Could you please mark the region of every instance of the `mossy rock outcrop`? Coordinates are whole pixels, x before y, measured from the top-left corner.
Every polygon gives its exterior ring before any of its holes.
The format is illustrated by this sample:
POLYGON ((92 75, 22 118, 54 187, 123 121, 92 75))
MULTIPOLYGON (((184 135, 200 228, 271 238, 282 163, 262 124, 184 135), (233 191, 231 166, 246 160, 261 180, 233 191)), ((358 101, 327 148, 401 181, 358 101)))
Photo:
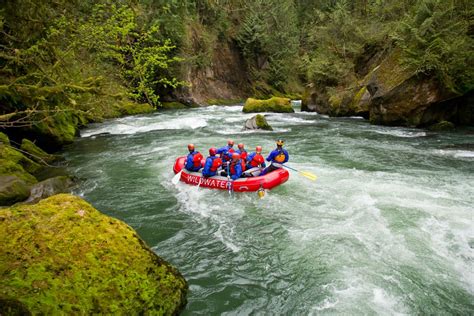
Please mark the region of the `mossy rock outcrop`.
POLYGON ((244 125, 244 130, 256 130, 260 129, 261 130, 268 130, 272 131, 273 129, 268 123, 263 115, 259 114, 256 115, 246 121, 244 125))
POLYGON ((294 111, 291 104, 291 100, 289 98, 273 97, 266 100, 261 100, 250 98, 247 99, 243 108, 243 112, 247 113, 264 112, 289 113, 293 113, 294 111))
POLYGON ((120 114, 123 115, 133 115, 140 114, 151 113, 155 111, 154 107, 147 103, 146 103, 125 102, 127 103, 125 103, 119 107, 120 114))
POLYGON ((0 141, 0 206, 6 206, 26 199, 29 195, 31 186, 38 180, 31 174, 27 171, 36 172, 42 167, 40 165, 26 157, 21 153, 11 146, 8 138, 5 134, 1 133, 0 134, 1 143, 0 141))
POLYGON ((120 221, 106 216, 78 197, 66 194, 59 194, 43 200, 33 205, 18 205, 5 209, 0 209, 0 291, 0 301, 8 301, 10 306, 18 306, 36 314, 177 314, 186 304, 187 284, 176 268, 160 258, 148 248, 132 228, 120 221))
POLYGON ((453 130, 455 129, 455 125, 452 123, 448 121, 442 121, 428 127, 429 130, 434 131, 446 131, 453 130))
POLYGON ((52 155, 47 153, 43 150, 34 144, 34 143, 27 139, 23 139, 21 145, 20 149, 27 153, 30 159, 36 162, 41 164, 45 164, 45 163, 49 164, 53 162, 59 158, 58 156, 52 155))
POLYGON ((0 175, 0 206, 5 206, 10 205, 14 203, 22 201, 28 198, 30 194, 31 183, 26 181, 20 177, 15 175, 0 175))

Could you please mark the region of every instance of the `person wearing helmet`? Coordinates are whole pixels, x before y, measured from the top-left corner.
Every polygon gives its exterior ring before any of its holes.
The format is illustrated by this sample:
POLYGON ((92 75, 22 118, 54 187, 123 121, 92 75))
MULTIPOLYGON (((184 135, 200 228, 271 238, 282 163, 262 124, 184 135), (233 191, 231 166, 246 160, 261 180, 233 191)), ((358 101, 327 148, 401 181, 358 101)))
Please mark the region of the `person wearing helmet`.
POLYGON ((217 150, 217 154, 219 154, 223 162, 227 162, 231 160, 231 156, 234 151, 233 147, 234 143, 234 141, 232 140, 228 140, 228 142, 227 146, 222 147, 218 149, 217 150))
POLYGON ((246 169, 250 169, 258 167, 261 168, 265 168, 266 166, 264 157, 261 154, 262 150, 262 146, 257 146, 255 152, 250 153, 247 157, 247 162, 246 169))
POLYGON ((230 178, 233 180, 235 180, 241 177, 243 171, 242 170, 242 164, 241 159, 239 154, 234 152, 232 155, 232 159, 229 165, 229 169, 228 167, 230 178))
POLYGON ((262 172, 262 176, 263 175, 272 171, 282 168, 284 163, 286 163, 289 159, 289 155, 287 151, 288 150, 283 149, 284 141, 280 139, 276 142, 277 148, 270 153, 266 160, 270 162, 271 164, 262 172))
POLYGON ((248 154, 244 147, 244 145, 243 143, 239 143, 238 145, 238 149, 235 152, 239 154, 241 159, 242 165, 242 167, 243 173, 246 169, 246 161, 248 154))
POLYGON ((189 171, 195 172, 199 171, 202 167, 202 161, 201 161, 203 158, 202 154, 195 150, 195 148, 193 144, 189 144, 188 147, 189 153, 187 157, 185 165, 185 169, 189 171))
POLYGON ((244 144, 243 143, 239 143, 238 145, 238 149, 235 152, 239 154, 240 154, 242 160, 246 161, 248 154, 244 147, 244 144))
POLYGON ((217 149, 213 147, 209 149, 209 157, 207 157, 202 173, 204 177, 211 177, 216 175, 217 173, 218 168, 222 166, 222 162, 221 158, 217 156, 217 149))

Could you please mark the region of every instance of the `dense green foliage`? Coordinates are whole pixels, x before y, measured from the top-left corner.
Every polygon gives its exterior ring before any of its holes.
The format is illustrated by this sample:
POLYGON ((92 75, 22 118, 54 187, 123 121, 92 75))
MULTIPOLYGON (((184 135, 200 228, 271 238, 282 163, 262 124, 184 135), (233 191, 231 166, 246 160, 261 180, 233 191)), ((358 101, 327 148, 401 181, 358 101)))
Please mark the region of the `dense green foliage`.
POLYGON ((50 115, 66 112, 81 113, 90 119, 137 112, 120 110, 131 101, 160 106, 159 96, 171 95, 174 89, 185 84, 184 69, 206 70, 211 65, 219 43, 234 43, 245 61, 251 84, 274 94, 300 91, 306 85, 325 87, 356 86, 365 74, 363 63, 373 54, 397 48, 401 49, 401 65, 414 74, 424 74, 438 77, 447 89, 459 94, 472 90, 474 84, 473 65, 473 6, 469 0, 444 1, 440 0, 403 1, 391 0, 325 0, 321 1, 299 0, 202 0, 182 1, 166 0, 110 1, 45 1, 15 0, 6 2, 1 11, 0 36, 0 69, 2 76, 0 87, 1 114, 19 111, 28 118, 18 120, 18 116, 1 116, 0 122, 13 121, 19 125, 28 124, 45 116, 43 110, 50 115), (28 109, 34 109, 41 117, 33 117, 28 109))
POLYGON ((171 52, 175 49, 170 40, 161 36, 158 25, 140 21, 140 14, 134 11, 139 9, 126 4, 111 4, 109 0, 98 4, 76 3, 72 5, 66 1, 53 4, 23 0, 11 1, 1 12, 2 16, 0 43, 2 47, 0 59, 2 78, 0 84, 0 100, 3 114, 16 111, 18 115, 11 117, 2 117, 2 122, 9 121, 12 126, 25 126, 33 122, 37 123, 65 112, 75 115, 85 116, 93 120, 122 113, 122 108, 130 104, 128 99, 158 107, 160 91, 172 89, 184 84, 169 72, 170 65, 181 60, 171 52), (22 12, 18 11, 18 7, 26 9, 22 12), (36 23, 42 26, 34 29, 36 23))

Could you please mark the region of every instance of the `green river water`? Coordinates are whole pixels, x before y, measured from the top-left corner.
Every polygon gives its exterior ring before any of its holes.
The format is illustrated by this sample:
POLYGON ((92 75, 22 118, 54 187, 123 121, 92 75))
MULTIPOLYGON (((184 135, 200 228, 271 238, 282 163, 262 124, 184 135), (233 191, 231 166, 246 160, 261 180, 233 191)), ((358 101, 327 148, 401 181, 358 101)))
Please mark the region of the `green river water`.
POLYGON ((189 282, 190 288, 185 315, 244 315, 253 314, 318 315, 322 314, 371 315, 379 314, 468 315, 474 313, 474 130, 464 130, 448 133, 438 133, 417 129, 375 126, 359 118, 330 118, 313 113, 269 114, 266 119, 275 128, 274 132, 242 132, 243 123, 253 114, 242 114, 240 106, 212 106, 198 109, 169 111, 147 115, 123 118, 89 126, 78 140, 64 151, 72 172, 82 180, 77 192, 101 211, 131 225, 155 252, 177 267, 189 282), (227 192, 194 187, 182 183, 172 185, 172 165, 177 156, 186 154, 186 145, 192 141, 205 156, 210 146, 224 146, 228 138, 245 143, 248 150, 262 144, 266 155, 274 146, 274 139, 284 138, 290 155, 289 166, 315 173, 319 178, 315 183, 292 172, 289 181, 258 199, 256 192, 231 195, 227 192))

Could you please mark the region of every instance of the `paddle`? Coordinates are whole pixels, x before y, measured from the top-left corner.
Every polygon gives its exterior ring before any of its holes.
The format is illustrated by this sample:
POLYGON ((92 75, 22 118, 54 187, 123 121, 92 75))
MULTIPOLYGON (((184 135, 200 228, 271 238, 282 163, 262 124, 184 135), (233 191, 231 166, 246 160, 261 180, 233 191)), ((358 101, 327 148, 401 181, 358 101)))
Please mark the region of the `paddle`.
POLYGON ((294 171, 295 171, 299 174, 313 181, 315 181, 317 178, 317 176, 309 172, 305 171, 300 171, 294 168, 290 167, 286 165, 282 165, 282 166, 294 171))
POLYGON ((229 195, 232 195, 233 188, 232 183, 233 185, 233 179, 231 182, 230 177, 230 161, 227 165, 227 169, 228 189, 229 195))
POLYGON ((184 170, 182 169, 171 179, 173 180, 171 180, 174 185, 177 185, 180 179, 182 171, 184 170))

